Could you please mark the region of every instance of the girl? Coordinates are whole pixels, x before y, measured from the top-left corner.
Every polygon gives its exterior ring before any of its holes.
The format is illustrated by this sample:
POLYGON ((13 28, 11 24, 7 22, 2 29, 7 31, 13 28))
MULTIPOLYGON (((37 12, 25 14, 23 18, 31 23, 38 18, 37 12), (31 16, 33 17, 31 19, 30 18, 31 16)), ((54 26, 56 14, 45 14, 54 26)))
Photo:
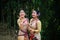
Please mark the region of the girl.
POLYGON ((27 27, 28 23, 28 19, 26 18, 25 17, 26 14, 25 14, 24 10, 21 10, 19 14, 19 20, 18 18, 17 23, 19 27, 18 38, 18 40, 28 40, 27 28, 28 26, 27 27))
POLYGON ((41 28, 41 22, 38 18, 39 14, 40 15, 39 11, 33 10, 32 13, 32 17, 34 18, 31 18, 30 23, 30 29, 31 27, 30 32, 30 40, 41 40, 41 34, 40 36, 41 28))

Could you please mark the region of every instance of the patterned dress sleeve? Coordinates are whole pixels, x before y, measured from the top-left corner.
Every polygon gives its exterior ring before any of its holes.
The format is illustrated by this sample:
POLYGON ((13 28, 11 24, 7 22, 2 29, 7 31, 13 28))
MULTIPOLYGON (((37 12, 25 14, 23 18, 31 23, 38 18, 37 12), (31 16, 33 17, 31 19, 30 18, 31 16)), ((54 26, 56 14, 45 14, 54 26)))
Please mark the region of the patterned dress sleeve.
POLYGON ((34 31, 38 33, 41 32, 41 21, 38 21, 37 24, 37 30, 34 31))
POLYGON ((20 20, 18 18, 17 23, 19 27, 20 25, 20 20))
POLYGON ((41 21, 38 21, 37 26, 39 32, 41 32, 41 21))

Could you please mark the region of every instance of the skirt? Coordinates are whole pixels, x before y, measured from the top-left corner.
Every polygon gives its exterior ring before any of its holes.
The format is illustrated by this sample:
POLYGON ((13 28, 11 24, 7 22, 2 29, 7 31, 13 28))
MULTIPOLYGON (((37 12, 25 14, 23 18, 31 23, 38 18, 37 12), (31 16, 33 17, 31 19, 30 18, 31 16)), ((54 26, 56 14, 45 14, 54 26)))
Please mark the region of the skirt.
POLYGON ((41 34, 39 33, 35 33, 34 36, 35 37, 39 40, 41 40, 41 34))
POLYGON ((18 36, 24 36, 24 37, 28 39, 26 40, 29 40, 28 33, 20 30, 19 29, 18 36))

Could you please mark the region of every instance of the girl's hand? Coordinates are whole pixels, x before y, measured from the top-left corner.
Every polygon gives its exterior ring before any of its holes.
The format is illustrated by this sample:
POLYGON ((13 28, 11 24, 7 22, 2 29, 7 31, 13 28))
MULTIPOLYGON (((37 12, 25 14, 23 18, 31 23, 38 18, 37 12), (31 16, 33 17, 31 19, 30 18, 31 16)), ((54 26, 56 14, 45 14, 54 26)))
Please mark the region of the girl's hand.
POLYGON ((22 25, 24 23, 22 22, 19 24, 22 25))
POLYGON ((32 32, 34 32, 34 29, 29 30, 32 32))
POLYGON ((34 32, 34 29, 30 30, 33 32, 34 32))
POLYGON ((30 32, 32 34, 34 34, 34 30, 32 28, 30 32))
POLYGON ((33 34, 33 31, 30 31, 30 34, 33 34))

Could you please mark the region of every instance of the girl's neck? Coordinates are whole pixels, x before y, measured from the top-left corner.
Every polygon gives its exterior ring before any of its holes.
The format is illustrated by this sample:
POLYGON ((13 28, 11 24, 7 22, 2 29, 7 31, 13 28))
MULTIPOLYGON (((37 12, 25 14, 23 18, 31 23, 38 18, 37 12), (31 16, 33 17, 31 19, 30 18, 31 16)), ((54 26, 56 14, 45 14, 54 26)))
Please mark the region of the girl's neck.
POLYGON ((33 20, 37 20, 39 18, 36 17, 34 18, 33 19, 33 20))

